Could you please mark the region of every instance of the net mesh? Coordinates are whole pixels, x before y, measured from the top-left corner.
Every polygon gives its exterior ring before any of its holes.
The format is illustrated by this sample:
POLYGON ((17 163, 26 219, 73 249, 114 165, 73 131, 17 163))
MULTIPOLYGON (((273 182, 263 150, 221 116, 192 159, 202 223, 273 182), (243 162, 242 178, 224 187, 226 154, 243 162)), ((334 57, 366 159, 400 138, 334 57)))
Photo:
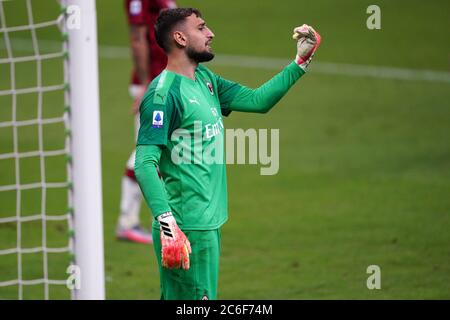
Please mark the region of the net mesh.
POLYGON ((72 203, 71 196, 70 118, 66 36, 64 1, 46 0, 18 0, 10 1, 0 0, 0 271, 0 299, 60 299, 71 298, 72 292, 66 288, 67 269, 73 261, 72 203), (49 40, 53 45, 45 45, 49 40))

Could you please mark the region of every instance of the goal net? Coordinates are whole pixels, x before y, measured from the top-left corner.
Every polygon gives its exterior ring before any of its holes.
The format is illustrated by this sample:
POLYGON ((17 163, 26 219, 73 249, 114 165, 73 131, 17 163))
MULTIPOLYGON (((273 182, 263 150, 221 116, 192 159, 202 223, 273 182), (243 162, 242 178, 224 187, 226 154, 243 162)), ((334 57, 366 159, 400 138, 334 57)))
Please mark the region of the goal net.
POLYGON ((104 299, 103 268, 103 255, 98 95, 96 26, 95 15, 95 1, 87 0, 0 0, 0 299, 104 299))

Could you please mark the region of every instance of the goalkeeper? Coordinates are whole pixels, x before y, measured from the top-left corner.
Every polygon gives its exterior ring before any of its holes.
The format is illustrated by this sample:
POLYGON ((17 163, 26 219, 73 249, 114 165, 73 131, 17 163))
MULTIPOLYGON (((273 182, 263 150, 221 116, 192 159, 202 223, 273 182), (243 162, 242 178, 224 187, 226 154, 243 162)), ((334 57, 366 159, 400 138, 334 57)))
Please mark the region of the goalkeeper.
POLYGON ((231 81, 225 80, 199 63, 212 60, 214 56, 211 45, 214 35, 206 25, 199 10, 190 8, 177 8, 161 12, 155 25, 156 42, 164 49, 168 57, 168 64, 165 70, 152 81, 143 98, 140 107, 140 127, 137 143, 135 173, 141 189, 154 217, 153 229, 154 246, 160 271, 161 299, 217 299, 221 228, 228 218, 226 170, 225 160, 220 163, 211 163, 197 159, 191 163, 181 163, 175 161, 177 154, 177 132, 189 133, 193 137, 201 122, 202 133, 201 148, 205 151, 214 144, 223 157, 224 135, 222 116, 228 116, 232 111, 266 113, 284 96, 292 85, 304 74, 320 42, 320 36, 312 27, 305 25, 294 29, 294 37, 297 41, 297 54, 295 60, 263 85, 254 90, 231 81), (157 174, 158 165, 162 179, 157 174))

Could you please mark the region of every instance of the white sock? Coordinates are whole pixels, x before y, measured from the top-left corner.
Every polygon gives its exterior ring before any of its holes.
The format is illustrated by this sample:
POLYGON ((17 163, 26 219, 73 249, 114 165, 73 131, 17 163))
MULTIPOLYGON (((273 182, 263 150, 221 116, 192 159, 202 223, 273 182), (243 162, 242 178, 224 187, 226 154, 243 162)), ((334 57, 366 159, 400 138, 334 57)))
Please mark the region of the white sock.
POLYGON ((118 229, 129 229, 139 224, 139 216, 142 198, 141 191, 136 181, 129 177, 124 175, 122 178, 121 203, 120 204, 120 214, 118 224, 118 229))

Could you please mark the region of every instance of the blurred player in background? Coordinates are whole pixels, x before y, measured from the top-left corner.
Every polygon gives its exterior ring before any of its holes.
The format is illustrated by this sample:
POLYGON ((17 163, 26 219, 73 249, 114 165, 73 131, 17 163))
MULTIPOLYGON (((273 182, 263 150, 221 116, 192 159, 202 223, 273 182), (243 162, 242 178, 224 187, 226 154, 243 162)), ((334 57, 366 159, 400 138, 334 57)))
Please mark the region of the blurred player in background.
MULTIPOLYGON (((141 99, 149 84, 166 67, 167 61, 167 57, 163 50, 156 44, 154 33, 154 25, 161 10, 177 7, 174 0, 125 0, 125 8, 130 28, 130 42, 134 66, 129 90, 130 96, 134 99, 132 107, 132 111, 135 116, 135 124, 136 136, 139 129, 139 117, 138 110, 141 99)), ((137 183, 134 172, 135 151, 133 151, 126 165, 126 169, 121 184, 121 189, 120 214, 116 232, 117 238, 123 240, 146 244, 152 243, 152 234, 148 231, 140 226, 139 214, 141 205, 142 197, 141 192, 137 183)))
MULTIPOLYGON (((153 225, 154 247, 159 267, 162 299, 192 299, 196 300, 217 299, 217 292, 221 238, 221 227, 228 219, 227 179, 224 152, 224 128, 222 116, 228 116, 232 111, 266 113, 279 101, 305 72, 321 40, 320 35, 307 25, 295 28, 293 37, 297 40, 297 54, 294 60, 281 71, 257 89, 252 89, 220 77, 201 64, 215 58, 211 46, 214 35, 207 26, 198 10, 189 7, 162 11, 155 25, 156 40, 169 56, 166 69, 154 80, 145 94, 140 105, 141 123, 137 141, 135 169, 137 179, 154 217, 153 225), (200 149, 201 154, 190 155, 192 137, 201 136, 200 142, 194 141, 194 149, 200 149), (181 163, 179 145, 185 143, 182 157, 192 162, 181 163), (158 177, 158 167, 163 180, 158 177)), ((278 219, 275 211, 267 213, 269 219, 278 219)), ((252 227, 251 223, 244 227, 252 227)))

